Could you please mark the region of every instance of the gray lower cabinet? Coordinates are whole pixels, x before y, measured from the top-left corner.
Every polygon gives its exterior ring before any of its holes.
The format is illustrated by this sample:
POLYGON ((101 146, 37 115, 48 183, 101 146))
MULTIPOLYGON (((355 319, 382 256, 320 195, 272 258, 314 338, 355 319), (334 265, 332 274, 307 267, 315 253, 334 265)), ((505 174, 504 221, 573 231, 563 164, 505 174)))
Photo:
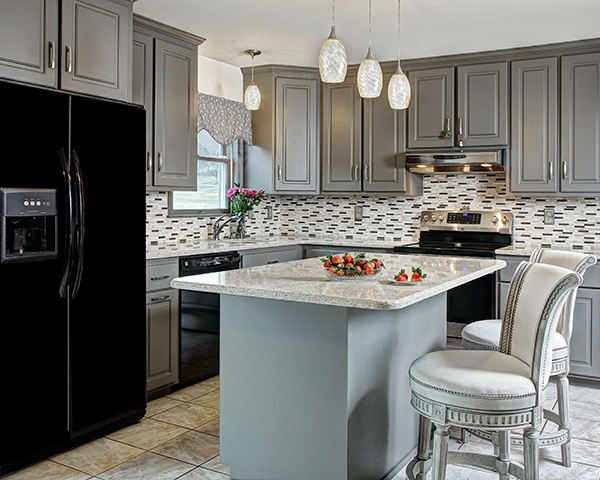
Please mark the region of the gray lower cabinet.
POLYGON ((197 47, 205 40, 140 16, 134 14, 133 53, 133 102, 146 106, 147 114, 147 125, 146 180, 147 190, 195 190, 197 186, 197 61, 197 47))
POLYGON ((508 146, 508 62, 498 62, 461 66, 409 71, 412 95, 408 111, 408 148, 441 148, 487 146, 508 146))
MULTIPOLYGON (((245 186, 258 189, 262 188, 268 193, 319 194, 319 168, 320 164, 319 151, 319 75, 317 70, 305 68, 278 66, 262 66, 254 69, 254 83, 259 87, 262 99, 260 109, 252 112, 253 142, 247 149, 245 164, 245 186)), ((244 69, 244 87, 251 82, 250 70, 244 69)))
POLYGON ((165 260, 147 260, 146 279, 146 288, 147 294, 146 303, 147 341, 147 393, 155 392, 177 383, 179 378, 179 291, 170 287, 171 280, 178 276, 178 259, 169 259, 165 260))
POLYGON ((576 195, 600 193, 600 90, 600 53, 591 53, 517 61, 513 62, 511 68, 511 111, 510 190, 515 193, 576 195))
MULTIPOLYGON (((600 380, 600 266, 594 265, 586 271, 584 281, 578 290, 573 321, 573 328, 570 343, 570 375, 600 380)), ((507 262, 507 267, 500 271, 499 296, 499 319, 503 316, 511 279, 520 261, 527 261, 529 257, 511 256, 501 256, 496 257, 507 262)))
POLYGON ((371 256, 383 253, 393 253, 393 249, 377 248, 366 248, 368 249, 345 246, 330 247, 315 245, 303 245, 303 258, 309 258, 324 257, 328 255, 333 255, 343 253, 359 253, 363 252, 371 256))
POLYGON ((422 176, 410 174, 405 168, 406 134, 405 111, 391 109, 387 99, 387 85, 393 72, 386 72, 384 76, 384 84, 381 95, 374 99, 361 99, 357 88, 356 73, 353 69, 342 84, 322 84, 322 185, 321 189, 323 193, 401 193, 407 195, 418 195, 422 193, 422 176))
POLYGON ((282 247, 272 247, 263 249, 251 250, 242 252, 241 268, 245 268, 264 265, 279 263, 301 259, 302 255, 301 248, 295 244, 294 246, 282 247))
POLYGON ((131 51, 133 6, 130 0, 31 0, 26 1, 0 0, 0 76, 51 87, 125 101, 131 101, 130 55, 131 51))

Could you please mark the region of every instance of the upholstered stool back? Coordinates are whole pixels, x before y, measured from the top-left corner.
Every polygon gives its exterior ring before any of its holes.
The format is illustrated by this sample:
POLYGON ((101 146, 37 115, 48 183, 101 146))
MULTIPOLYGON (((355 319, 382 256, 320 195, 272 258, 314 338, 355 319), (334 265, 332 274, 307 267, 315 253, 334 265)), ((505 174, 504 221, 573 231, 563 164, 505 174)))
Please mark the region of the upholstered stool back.
MULTIPOLYGON (((537 249, 532 252, 529 262, 549 264, 558 266, 572 270, 579 274, 583 275, 587 268, 596 263, 596 258, 592 255, 583 254, 580 252, 574 252, 545 249, 537 249)), ((569 345, 572 332, 573 320, 573 314, 578 290, 574 288, 569 295, 564 305, 561 317, 557 326, 557 330, 564 338, 569 345)))

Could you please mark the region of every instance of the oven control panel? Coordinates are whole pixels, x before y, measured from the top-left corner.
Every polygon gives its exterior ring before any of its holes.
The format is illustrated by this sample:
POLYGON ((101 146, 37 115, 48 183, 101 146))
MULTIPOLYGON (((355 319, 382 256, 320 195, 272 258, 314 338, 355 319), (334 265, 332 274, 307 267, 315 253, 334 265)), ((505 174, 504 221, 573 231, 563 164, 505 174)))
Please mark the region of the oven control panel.
POLYGON ((507 212, 493 211, 474 211, 452 210, 429 210, 421 212, 420 221, 420 230, 442 230, 495 232, 512 234, 513 220, 512 214, 507 212))

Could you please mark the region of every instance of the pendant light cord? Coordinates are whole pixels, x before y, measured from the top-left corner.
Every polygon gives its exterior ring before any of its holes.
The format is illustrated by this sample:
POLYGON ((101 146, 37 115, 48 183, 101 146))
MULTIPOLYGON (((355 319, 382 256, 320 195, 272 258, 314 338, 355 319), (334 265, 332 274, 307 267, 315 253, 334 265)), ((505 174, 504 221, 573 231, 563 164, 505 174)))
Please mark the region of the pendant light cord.
POLYGON ((369 0, 369 28, 368 32, 369 38, 369 50, 371 47, 371 0, 369 0))
POLYGON ((335 24, 335 0, 333 0, 332 3, 332 26, 336 25, 335 24))
POLYGON ((251 62, 251 83, 254 84, 254 54, 251 54, 252 61, 251 62))
POLYGON ((400 66, 400 6, 401 0, 398 0, 398 13, 397 11, 398 17, 397 35, 398 49, 398 66, 400 66))

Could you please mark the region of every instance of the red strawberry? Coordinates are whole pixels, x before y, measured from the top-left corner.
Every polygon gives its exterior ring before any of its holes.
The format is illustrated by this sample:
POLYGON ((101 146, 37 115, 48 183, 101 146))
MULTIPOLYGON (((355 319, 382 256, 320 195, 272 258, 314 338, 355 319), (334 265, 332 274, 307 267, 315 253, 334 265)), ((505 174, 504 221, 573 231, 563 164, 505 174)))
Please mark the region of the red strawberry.
POLYGON ((422 281, 422 279, 426 278, 427 275, 422 273, 421 267, 412 267, 412 271, 411 280, 413 282, 418 282, 422 281))
POLYGON ((399 274, 394 277, 396 281, 403 282, 407 281, 408 279, 408 275, 403 268, 399 273, 399 274))

